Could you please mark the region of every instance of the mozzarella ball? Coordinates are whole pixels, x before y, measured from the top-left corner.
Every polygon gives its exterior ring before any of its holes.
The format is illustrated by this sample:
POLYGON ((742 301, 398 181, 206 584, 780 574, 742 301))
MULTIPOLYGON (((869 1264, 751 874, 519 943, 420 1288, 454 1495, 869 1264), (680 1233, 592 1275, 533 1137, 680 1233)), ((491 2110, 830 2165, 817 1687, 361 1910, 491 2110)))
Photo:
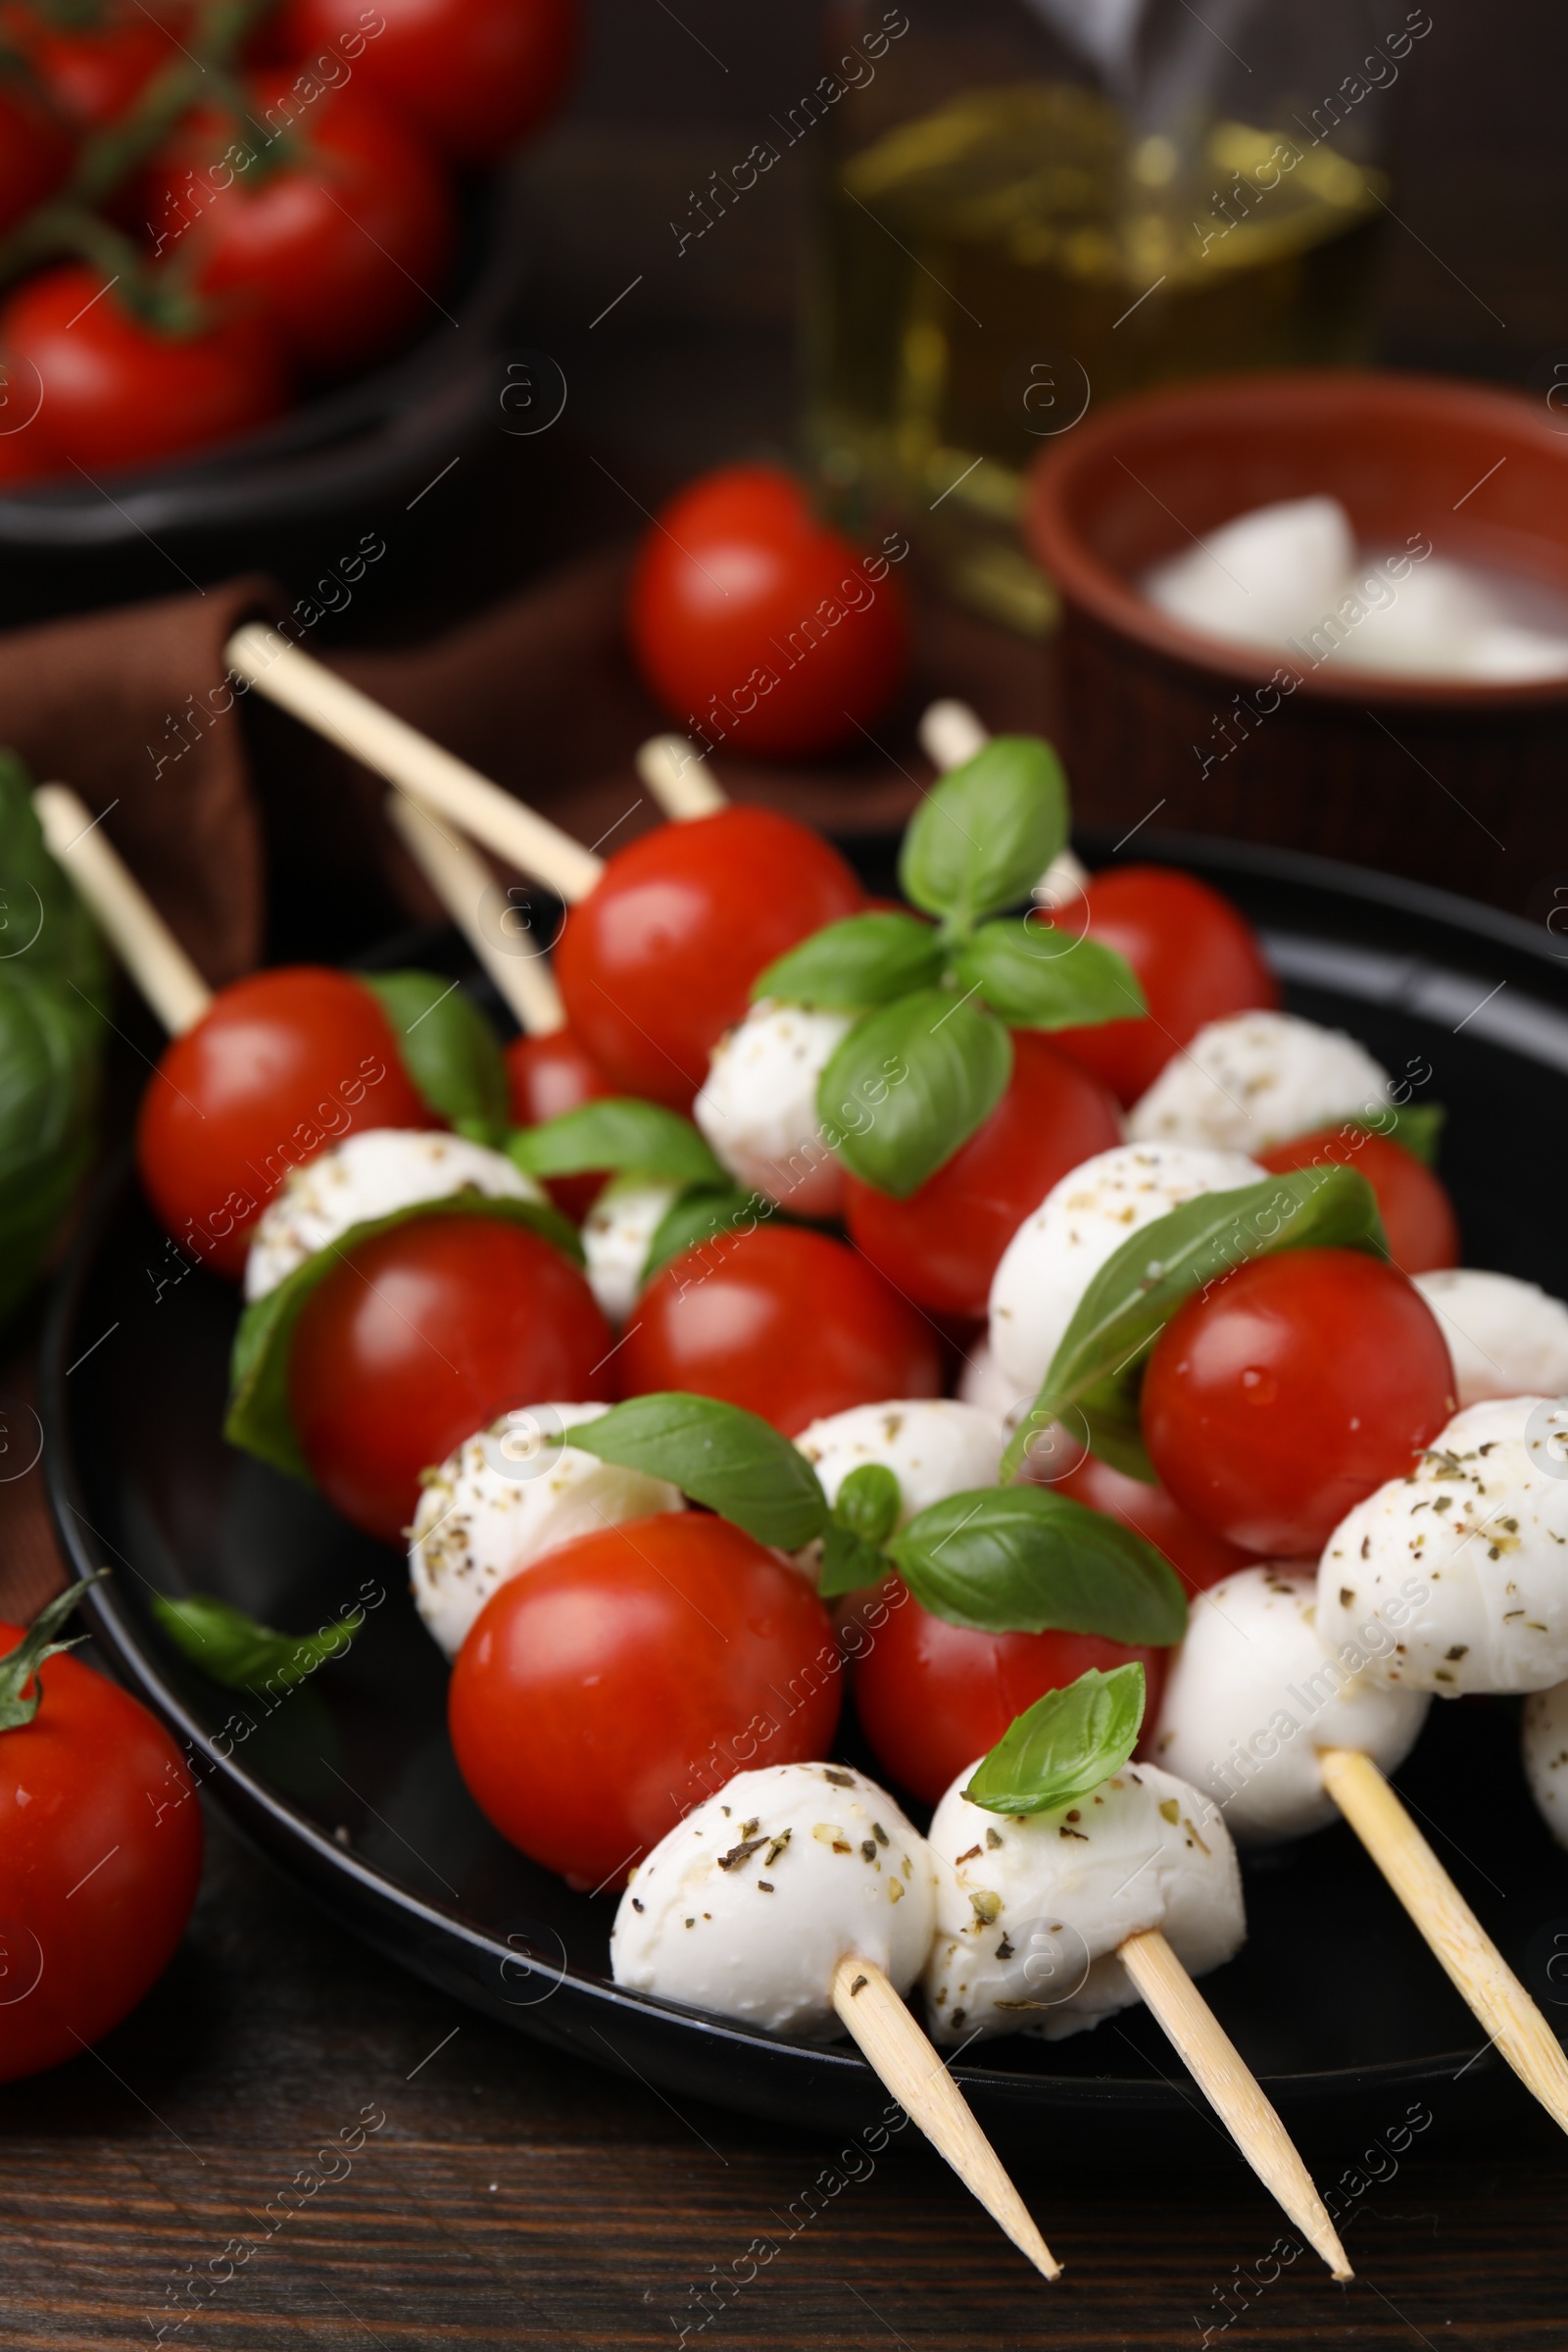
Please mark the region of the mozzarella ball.
POLYGON ((258 1218, 245 1271, 244 1290, 247 1301, 267 1296, 310 1256, 332 1244, 353 1227, 423 1201, 438 1200, 469 1190, 494 1198, 544 1202, 544 1192, 504 1154, 448 1132, 381 1128, 353 1132, 287 1175, 281 1191, 258 1218))
POLYGON ((1024 1817, 1003 1817, 970 1803, 962 1793, 974 1768, 960 1775, 938 1805, 929 1837, 936 1867, 936 1929, 923 1980, 932 2037, 940 2043, 1021 2031, 1058 2040, 1140 1999, 1116 1952, 1130 1935, 1160 1929, 1192 1975, 1200 1975, 1234 1956, 1247 1935, 1239 1867, 1223 1818, 1207 1798, 1167 1770, 1141 1763, 1125 1766, 1097 1791, 1067 1807, 1024 1817))
POLYGON ((752 1006, 744 1020, 714 1047, 707 1079, 694 1104, 693 1117, 719 1160, 739 1183, 808 1218, 829 1218, 839 1213, 843 1199, 843 1168, 823 1137, 816 1102, 818 1082, 834 1051, 854 1023, 848 1014, 766 1001, 752 1006))
POLYGON ((849 1473, 867 1464, 882 1464, 897 1476, 902 1499, 899 1528, 928 1506, 953 1494, 997 1484, 1005 1438, 999 1420, 973 1406, 954 1399, 897 1401, 858 1406, 810 1423, 794 1442, 812 1464, 830 1505, 849 1473))
POLYGON ((1527 1782, 1544 1820, 1559 1843, 1568 1844, 1568 1682, 1532 1694, 1525 1702, 1522 1718, 1522 1756, 1527 1782))
POLYGON ((410 1540, 410 1577, 416 1604, 426 1627, 449 1657, 454 1656, 493 1592, 551 1550, 610 1525, 686 1507, 677 1488, 642 1472, 610 1463, 582 1449, 554 1443, 564 1429, 597 1418, 610 1408, 602 1403, 548 1403, 514 1410, 464 1443, 438 1469, 425 1473, 410 1540))
POLYGON ((680 1194, 677 1187, 628 1175, 606 1185, 580 1229, 588 1283, 607 1320, 618 1328, 629 1315, 642 1287, 643 1271, 654 1235, 680 1194))
POLYGON ((1217 1800, 1233 1837, 1241 1843, 1292 1838, 1318 1829, 1338 1816, 1323 1788, 1316 1752, 1326 1745, 1360 1750, 1390 1773, 1405 1758, 1420 1731, 1431 1700, 1423 1691, 1390 1688, 1360 1672, 1353 1673, 1322 1649, 1315 1632, 1316 1581, 1298 1566, 1268 1563, 1234 1574, 1192 1600, 1187 1636, 1171 1661, 1151 1752, 1160 1763, 1217 1800))
POLYGON ((988 1336, 976 1342, 967 1354, 957 1384, 957 1399, 999 1420, 1005 1435, 1009 1436, 1032 1402, 1034 1396, 1003 1373, 988 1336))
POLYGON ((1462 1267, 1423 1273, 1412 1278, 1441 1323, 1452 1359, 1457 1399, 1461 1407, 1492 1397, 1522 1395, 1556 1396, 1568 1391, 1568 1306, 1531 1283, 1506 1275, 1462 1267))
POLYGON ((1170 1061, 1127 1116, 1127 1133, 1136 1141, 1168 1141, 1225 1151, 1257 1152, 1281 1141, 1376 1108, 1388 1101, 1389 1075, 1354 1039, 1287 1013, 1252 1010, 1210 1022, 1170 1061))
POLYGON ((1246 513, 1152 568, 1143 580, 1143 593, 1167 616, 1201 635, 1283 648, 1297 631, 1312 629, 1343 594, 1357 554, 1348 516, 1336 498, 1317 495, 1268 505, 1246 513))
POLYGON ((878 1964, 902 1994, 912 1984, 928 1952, 933 1925, 933 1869, 928 1846, 887 1792, 858 1771, 836 1765, 799 1762, 742 1772, 676 1825, 633 1872, 617 1911, 610 1951, 615 1983, 778 2033, 826 2041, 843 2033, 830 1999, 834 1970, 847 1954, 878 1964))
POLYGON ((1014 1234, 998 1266, 990 1296, 990 1337, 997 1374, 1032 1400, 1091 1279, 1133 1232, 1200 1195, 1238 1189, 1257 1181, 1266 1172, 1241 1154, 1164 1144, 1120 1146, 1091 1157, 1059 1181, 1014 1234))
POLYGON ((1568 1411, 1540 1396, 1484 1400, 1455 1415, 1410 1476, 1389 1482, 1352 1509, 1328 1541, 1319 1568, 1317 1629, 1321 1642, 1344 1660, 1365 1653, 1367 1672, 1381 1680, 1444 1696, 1542 1690, 1568 1678, 1568 1461, 1558 1449, 1568 1429, 1568 1411))

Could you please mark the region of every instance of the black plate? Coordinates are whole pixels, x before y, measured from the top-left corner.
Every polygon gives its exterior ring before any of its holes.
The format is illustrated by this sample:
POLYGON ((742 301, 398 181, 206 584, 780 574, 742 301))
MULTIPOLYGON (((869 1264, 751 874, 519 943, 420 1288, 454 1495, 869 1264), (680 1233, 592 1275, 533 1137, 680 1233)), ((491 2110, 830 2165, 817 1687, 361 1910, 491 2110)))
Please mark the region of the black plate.
MULTIPOLYGON (((204 1785, 268 1853, 353 1930, 414 1971, 505 2023, 668 2088, 788 2123, 857 2128, 881 2100, 859 2058, 768 2036, 615 1988, 605 1973, 612 1901, 577 1896, 492 1833, 460 1783, 444 1729, 445 1664, 417 1622, 398 1557, 348 1530, 316 1497, 225 1447, 219 1434, 235 1294, 178 1263, 122 1167, 99 1196, 54 1302, 43 1366, 47 1479, 63 1543, 76 1570, 115 1569, 87 1612, 117 1667, 174 1731, 204 1785), (352 1652, 268 1712, 211 1684, 164 1643, 149 1619, 148 1590, 216 1592, 270 1623, 306 1631, 351 1602, 366 1581, 382 1593, 352 1652)), ((1561 1148, 1568 1131, 1568 968, 1544 931, 1422 888, 1289 856, 1186 840, 1137 846, 1214 879, 1261 925, 1295 1009, 1355 1032, 1394 1071, 1430 1062, 1429 1094, 1450 1106, 1444 1169, 1459 1204, 1470 1262, 1517 1273, 1568 1294, 1568 1231, 1561 1208, 1561 1148)), ((1349 2133, 1396 2126, 1409 2103, 1436 2095, 1471 2123, 1518 2116, 1525 2097, 1494 2053, 1478 2057, 1475 2025, 1345 1828, 1248 1861, 1249 1945, 1205 1989, 1302 2143, 1348 2152, 1349 2133)), ((1546 1974, 1559 1932, 1568 1949, 1568 1863, 1529 1806, 1518 1765, 1515 1705, 1473 1699, 1439 1707, 1401 1781, 1468 1896, 1541 1998, 1564 1994, 1546 1974)), ((1216 2155, 1216 2138, 1142 2009, 1062 2044, 996 2043, 956 2071, 998 2143, 1039 2149, 1068 2126, 1074 2159, 1124 2159, 1131 2139, 1191 2161, 1216 2155)))

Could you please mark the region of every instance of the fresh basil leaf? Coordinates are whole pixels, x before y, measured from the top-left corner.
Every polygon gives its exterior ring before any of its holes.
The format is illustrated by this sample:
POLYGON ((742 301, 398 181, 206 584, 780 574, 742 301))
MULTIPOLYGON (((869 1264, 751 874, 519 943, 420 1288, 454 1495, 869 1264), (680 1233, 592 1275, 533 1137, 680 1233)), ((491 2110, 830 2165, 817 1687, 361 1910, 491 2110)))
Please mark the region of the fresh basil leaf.
POLYGON ((1181 1640, 1186 1627, 1186 1601, 1181 1582, 1153 1545, 1136 1532, 1052 1489, 1023 1486, 974 1491, 946 1498, 921 1512, 886 1544, 888 1555, 922 1607, 950 1622, 988 1633, 1062 1631, 1099 1634, 1131 1644, 1165 1647, 1181 1640))
POLYGON ((824 1599, 879 1583, 888 1572, 889 1562, 881 1547, 897 1524, 904 1503, 897 1476, 884 1464, 866 1462, 848 1474, 840 1486, 824 1537, 818 1590, 824 1599))
POLYGON ((528 1225, 580 1267, 583 1257, 577 1233, 567 1220, 547 1205, 482 1195, 470 1187, 447 1199, 424 1200, 351 1227, 331 1246, 313 1254, 271 1291, 245 1307, 237 1328, 230 1358, 230 1395, 223 1433, 228 1442, 306 1484, 315 1484, 292 1424, 288 1395, 289 1359, 295 1326, 312 1293, 360 1244, 416 1219, 433 1215, 468 1214, 528 1225))
POLYGON ((1343 1123, 1347 1127, 1362 1129, 1399 1146, 1426 1166, 1436 1165, 1440 1138, 1447 1116, 1445 1105, 1435 1102, 1411 1102, 1400 1106, 1391 1102, 1348 1115, 1343 1123))
POLYGON ((10 1312, 35 1282, 55 1234, 72 1201, 93 1154, 104 1026, 97 1011, 74 985, 26 976, 0 960, 0 1316, 10 1312))
POLYGON ((796 1551, 823 1532, 828 1520, 827 1504, 813 1468, 794 1445, 760 1417, 730 1403, 682 1391, 640 1396, 616 1406, 593 1421, 566 1429, 564 1441, 605 1459, 663 1479, 766 1544, 796 1551))
POLYGON ((818 1575, 819 1597, 828 1600, 880 1584, 889 1573, 890 1563, 883 1552, 838 1522, 830 1522, 823 1535, 821 1562, 818 1575))
POLYGON ((93 919, 67 872, 48 852, 31 800, 32 780, 24 764, 14 752, 0 750, 0 957, 13 979, 53 981, 67 990, 79 990, 96 1011, 108 1012, 110 992, 106 956, 93 919))
POLYGON ((963 1792, 970 1802, 999 1814, 1015 1817, 1057 1810, 1094 1793, 1129 1761, 1137 1743, 1146 1704, 1146 1684, 1142 1663, 1132 1662, 1103 1673, 1092 1668, 1066 1688, 1050 1691, 1018 1717, 978 1766, 963 1792))
POLYGON ((994 1109, 1008 1084, 1013 1053, 1006 1029, 984 1007, 943 990, 923 990, 868 1014, 837 1047, 818 1083, 817 1107, 824 1134, 852 1173, 895 1198, 906 1198, 955 1152, 994 1109))
POLYGON ((213 1680, 229 1689, 290 1688, 308 1678, 319 1665, 347 1651, 364 1618, 363 1607, 340 1624, 303 1637, 281 1633, 258 1623, 237 1608, 214 1596, 196 1594, 173 1598, 154 1592, 151 1604, 160 1627, 177 1648, 213 1680))
POLYGON ((1032 917, 984 923, 957 952, 954 970, 961 989, 976 988, 994 1011, 1010 1024, 1047 1030, 1139 1017, 1148 1011, 1142 990, 1127 960, 1108 947, 1032 917))
POLYGON ((505 1148, 523 1172, 546 1179, 587 1172, 632 1172, 672 1183, 724 1189, 731 1180, 693 1122, 653 1101, 618 1097, 592 1101, 531 1128, 513 1132, 505 1148))
POLYGON ((730 1186, 721 1191, 690 1190, 674 1200, 653 1234, 640 1279, 643 1284, 673 1258, 730 1233, 752 1231, 757 1224, 783 1219, 775 1204, 756 1192, 730 1186))
POLYGON ((926 911, 944 917, 952 931, 960 935, 983 916, 1025 900, 1067 838, 1067 787, 1061 764, 1054 749, 1038 736, 994 736, 973 759, 940 778, 906 828, 899 873, 906 898, 926 911))
POLYGON ((1297 1248, 1359 1248, 1386 1259, 1388 1248, 1373 1189, 1359 1173, 1332 1163, 1267 1177, 1234 1191, 1200 1196, 1131 1234, 1092 1279, 1055 1352, 1034 1404, 1015 1432, 1003 1460, 1003 1480, 1015 1476, 1034 1434, 1074 1404, 1086 1413, 1092 1449, 1101 1454, 1109 1429, 1140 1451, 1137 1396, 1143 1358, 1184 1299, 1254 1258, 1297 1248))
POLYGON ((461 988, 437 976, 416 970, 354 975, 378 999, 395 1034, 401 1060, 412 1084, 434 1113, 474 1140, 495 1145, 504 1134, 510 1107, 508 1079, 501 1049, 486 1019, 461 988))
POLYGON ((765 968, 752 987, 752 1001, 772 999, 819 1007, 861 1009, 888 1003, 914 990, 935 985, 942 976, 944 957, 940 939, 929 923, 895 910, 873 910, 827 925, 765 968))

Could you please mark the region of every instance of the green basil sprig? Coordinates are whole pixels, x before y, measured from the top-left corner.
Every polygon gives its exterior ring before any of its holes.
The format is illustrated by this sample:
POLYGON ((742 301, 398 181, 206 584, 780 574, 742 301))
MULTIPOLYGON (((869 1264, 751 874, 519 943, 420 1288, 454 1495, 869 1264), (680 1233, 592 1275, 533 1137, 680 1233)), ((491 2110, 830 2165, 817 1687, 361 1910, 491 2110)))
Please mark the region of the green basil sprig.
POLYGON ((1146 1683, 1142 1663, 1132 1662, 1103 1673, 1092 1668, 1066 1688, 1050 1691, 1020 1716, 977 1767, 963 1792, 970 1802, 996 1813, 1015 1817, 1056 1810, 1092 1794, 1130 1760, 1138 1740, 1146 1704, 1146 1683))
POLYGON ((765 968, 751 988, 752 1001, 778 1000, 831 1009, 863 1010, 940 982, 945 968, 944 949, 936 928, 912 915, 890 909, 854 915, 824 927, 765 968))
POLYGON ((227 1602, 203 1593, 172 1597, 154 1592, 151 1604, 161 1628, 185 1656, 225 1689, 254 1689, 269 1683, 285 1690, 307 1679, 318 1666, 348 1650, 365 1613, 313 1634, 295 1637, 264 1626, 227 1602))
POLYGON ((900 884, 908 900, 957 933, 965 933, 987 915, 1024 900, 1067 840, 1068 801, 1065 776, 1055 751, 1039 737, 1003 735, 992 738, 972 759, 945 774, 925 797, 906 829, 900 857, 900 884))
POLYGON ((1400 1105, 1392 1102, 1352 1113, 1342 1122, 1345 1127, 1363 1130, 1399 1145, 1424 1165, 1435 1166, 1441 1135, 1446 1119, 1446 1106, 1438 1102, 1411 1102, 1400 1105))
POLYGON ((355 974, 380 1003, 396 1038, 400 1058, 411 1083, 431 1109, 455 1129, 483 1144, 499 1144, 505 1132, 509 1109, 509 1087, 501 1049, 486 1019, 462 989, 434 974, 413 970, 355 974))
POLYGON ((765 1420, 733 1404, 681 1391, 636 1396, 590 1422, 565 1430, 564 1442, 610 1461, 662 1478, 764 1544, 789 1550, 800 1549, 820 1533, 828 1513, 820 1485, 807 1457, 765 1420))
POLYGON ((733 1233, 752 1231, 760 1222, 797 1223, 763 1195, 727 1184, 721 1191, 694 1190, 683 1192, 668 1208, 653 1234, 640 1278, 644 1285, 668 1260, 733 1233))
POLYGON ((949 1622, 986 1632, 1054 1630, 1101 1634, 1131 1645, 1168 1646, 1180 1641, 1186 1631, 1187 1603, 1181 1581, 1154 1546, 1135 1531, 1051 1489, 1023 1486, 976 1491, 944 1498, 920 1513, 885 1545, 890 1559, 921 1605, 949 1622))
POLYGON ((857 1176, 896 1198, 905 1198, 922 1184, 990 1114, 1005 1090, 1012 1069, 1012 1046, 1005 1026, 982 1005, 938 989, 915 992, 874 1011, 848 1033, 829 1059, 818 1086, 817 1108, 826 1138, 857 1176))
POLYGON ((1073 1407, 1085 1419, 1090 1449, 1128 1473, 1155 1483, 1139 1432, 1139 1393, 1145 1359, 1165 1324, 1188 1298, 1251 1259, 1298 1248, 1353 1247, 1386 1258, 1388 1247, 1372 1187, 1356 1170, 1326 1164, 1269 1177, 1232 1191, 1200 1196, 1131 1234, 1091 1280, 1049 1367, 1037 1398, 1009 1443, 1001 1470, 1004 1481, 1017 1476, 1033 1437, 1073 1407))
POLYGON ((889 1562, 882 1547, 898 1523, 904 1503, 897 1476, 885 1464, 865 1463, 848 1474, 840 1486, 822 1541, 822 1559, 818 1590, 825 1599, 879 1583, 888 1572, 889 1562))
POLYGON ((730 1179, 694 1123, 670 1109, 647 1100, 616 1097, 590 1102, 531 1128, 514 1131, 508 1140, 507 1151, 520 1170, 537 1178, 548 1179, 591 1172, 635 1173, 653 1180, 720 1190, 729 1187, 730 1179))

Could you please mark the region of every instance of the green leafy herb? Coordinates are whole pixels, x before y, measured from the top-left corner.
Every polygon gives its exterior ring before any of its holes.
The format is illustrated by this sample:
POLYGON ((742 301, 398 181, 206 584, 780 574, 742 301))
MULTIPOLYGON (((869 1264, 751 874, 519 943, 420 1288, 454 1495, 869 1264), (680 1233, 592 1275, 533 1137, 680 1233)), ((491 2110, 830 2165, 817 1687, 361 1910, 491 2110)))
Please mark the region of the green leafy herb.
POLYGON ((418 970, 356 974, 380 1003, 396 1037, 400 1056, 412 1084, 434 1112, 474 1140, 497 1145, 504 1134, 509 1112, 509 1087, 500 1047, 486 1019, 458 985, 418 970))
POLYGON ((108 1572, 99 1571, 67 1590, 45 1605, 15 1648, 0 1657, 0 1732, 18 1729, 31 1722, 38 1711, 42 1693, 37 1674, 43 1662, 75 1646, 84 1636, 62 1642, 54 1638, 88 1589, 108 1572))
POLYGON ((1032 918, 987 922, 956 953, 954 969, 961 988, 977 989, 988 1004, 1010 1024, 1048 1030, 1142 1016, 1148 1010, 1140 985, 1124 956, 1095 941, 1032 918))
POLYGON ((292 1423, 288 1399, 289 1359, 295 1327, 311 1293, 362 1243, 415 1220, 432 1215, 472 1214, 527 1225, 580 1265, 581 1250, 575 1230, 551 1207, 514 1200, 486 1196, 469 1187, 449 1198, 418 1202, 349 1228, 333 1245, 312 1254, 278 1286, 243 1310, 235 1336, 230 1362, 230 1397, 223 1430, 228 1442, 305 1483, 314 1483, 292 1423))
POLYGON ((833 1504, 830 1524, 824 1532, 819 1592, 826 1599, 880 1582, 890 1567, 882 1547, 898 1522, 904 1501, 895 1472, 883 1464, 865 1463, 849 1473, 841 1485, 833 1504))
POLYGON ((1375 1195, 1364 1177, 1349 1169, 1327 1165, 1271 1176, 1234 1191, 1200 1196, 1130 1235, 1091 1280, 1050 1365, 1035 1403, 1014 1434, 1003 1462, 1003 1479, 1015 1476, 1035 1433, 1075 1405, 1086 1419, 1092 1450, 1152 1483, 1138 1430, 1138 1395, 1144 1357, 1184 1299, 1251 1259, 1296 1248, 1352 1247, 1386 1258, 1388 1251, 1375 1195))
POLYGON ((945 775, 927 796, 906 829, 899 866, 904 895, 923 910, 943 917, 951 935, 961 938, 980 918, 1025 900, 1067 837, 1066 779, 1054 751, 1039 737, 998 735, 967 762, 945 775))
POLYGON ((933 986, 942 978, 944 959, 941 938, 929 924, 896 910, 875 910, 831 923, 768 966, 752 986, 752 1000, 774 999, 821 1007, 848 1009, 871 1008, 915 990, 933 986))
POLYGON ((693 1122, 661 1104, 635 1098, 612 1098, 590 1102, 530 1129, 515 1131, 508 1140, 507 1151, 520 1169, 538 1178, 552 1178, 587 1172, 630 1172, 678 1184, 723 1189, 729 1185, 727 1174, 693 1122))
POLYGON ((154 1592, 151 1602, 159 1624, 175 1645, 210 1677, 226 1688, 256 1690, 268 1685, 286 1689, 308 1678, 320 1664, 347 1651, 364 1619, 363 1606, 340 1624, 304 1636, 285 1635, 258 1623, 237 1608, 214 1596, 196 1594, 173 1598, 154 1592))
POLYGON ((68 994, 78 990, 95 1011, 108 1011, 110 997, 107 961, 95 924, 67 872, 48 852, 31 798, 31 779, 23 761, 11 751, 0 750, 0 958, 12 979, 54 982, 68 994))
POLYGON ((1018 1717, 974 1772, 963 1793, 972 1803, 1002 1815, 1018 1816, 1054 1811, 1090 1795, 1126 1765, 1136 1745, 1147 1700, 1143 1665, 1134 1661, 1105 1673, 1092 1668, 1071 1685, 1048 1693, 1018 1717))
POLYGON ((906 1198, 952 1155, 991 1112, 1006 1088, 1012 1065, 1012 1048, 1006 1029, 983 1006, 938 988, 913 993, 868 1015, 839 1044, 819 1082, 817 1104, 823 1130, 853 1173, 896 1198, 906 1198))
POLYGON ((589 1423, 565 1430, 564 1441, 604 1459, 667 1480, 692 1498, 725 1517, 764 1544, 795 1551, 822 1533, 829 1517, 826 1502, 811 1465, 794 1445, 760 1417, 734 1405, 681 1391, 636 1396, 589 1423))
POLYGON ((1398 1106, 1392 1102, 1348 1116, 1343 1123, 1346 1127, 1362 1129, 1398 1145, 1426 1166, 1436 1165, 1441 1135, 1446 1119, 1446 1106, 1436 1102, 1412 1102, 1398 1106))
POLYGON ((1023 1486, 981 1490, 949 1497, 925 1509, 886 1544, 888 1555, 921 1605, 952 1623, 991 1633, 1057 1630, 1100 1634, 1130 1644, 1167 1646, 1183 1638, 1187 1602, 1179 1580, 1155 1547, 1131 1529, 1050 1489, 1023 1486))

